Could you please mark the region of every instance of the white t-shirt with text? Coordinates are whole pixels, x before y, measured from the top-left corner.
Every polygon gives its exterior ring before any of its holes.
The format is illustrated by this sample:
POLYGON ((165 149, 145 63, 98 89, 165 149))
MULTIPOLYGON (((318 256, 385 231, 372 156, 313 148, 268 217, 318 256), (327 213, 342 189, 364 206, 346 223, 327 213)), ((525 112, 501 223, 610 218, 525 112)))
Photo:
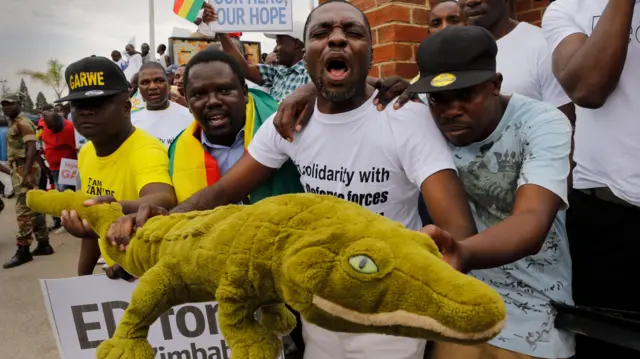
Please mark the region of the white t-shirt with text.
POLYGON ((545 102, 558 107, 572 102, 555 77, 552 70, 551 52, 540 28, 525 22, 520 22, 512 31, 497 41, 498 52, 497 57, 497 69, 503 76, 501 93, 506 94, 516 93, 536 100, 545 102))
POLYGON ((159 139, 165 146, 169 147, 177 135, 192 123, 194 117, 187 108, 173 102, 169 102, 169 107, 164 110, 151 111, 146 108, 131 114, 131 118, 132 124, 137 128, 141 129, 159 139))
MULTIPOLYGON (((576 121, 574 158, 576 165, 573 174, 573 188, 580 189, 607 187, 617 196, 635 205, 640 207, 640 163, 637 158, 640 151, 640 95, 640 0, 636 0, 632 22, 632 26, 629 30, 629 40, 626 61, 617 87, 600 109, 587 109, 576 106, 576 121)), ((552 3, 546 11, 543 20, 542 27, 552 52, 556 49, 562 40, 573 34, 591 35, 609 1, 605 0, 560 0, 552 3)))
POLYGON ((455 169, 450 151, 444 139, 432 120, 427 107, 422 104, 408 103, 400 110, 395 110, 390 106, 380 113, 374 106, 371 98, 360 107, 345 113, 330 115, 321 113, 317 108, 305 129, 296 135, 293 143, 280 138, 272 122, 273 116, 258 130, 248 149, 249 154, 260 163, 270 168, 279 168, 290 158, 297 167, 301 175, 300 180, 306 192, 334 195, 359 204, 390 219, 400 222, 407 228, 416 229, 422 227, 417 207, 417 200, 422 182, 431 175, 443 169, 455 169))
MULTIPOLYGON (((345 113, 330 115, 321 113, 316 106, 314 113, 305 129, 296 135, 292 143, 281 138, 273 124, 273 116, 262 125, 249 145, 248 152, 256 160, 269 168, 280 168, 289 158, 293 161, 301 175, 300 180, 306 192, 332 195, 357 203, 370 210, 401 223, 409 229, 419 229, 422 224, 418 211, 417 200, 422 183, 431 175, 445 169, 455 169, 451 153, 443 137, 431 119, 427 107, 421 104, 409 103, 397 111, 390 106, 380 113, 373 104, 375 94, 360 107, 345 113)), ((370 334, 333 333, 303 320, 303 334, 306 344, 306 356, 322 359, 336 359, 366 356, 372 353, 384 352, 388 359, 418 359, 423 357, 425 340, 370 334)))

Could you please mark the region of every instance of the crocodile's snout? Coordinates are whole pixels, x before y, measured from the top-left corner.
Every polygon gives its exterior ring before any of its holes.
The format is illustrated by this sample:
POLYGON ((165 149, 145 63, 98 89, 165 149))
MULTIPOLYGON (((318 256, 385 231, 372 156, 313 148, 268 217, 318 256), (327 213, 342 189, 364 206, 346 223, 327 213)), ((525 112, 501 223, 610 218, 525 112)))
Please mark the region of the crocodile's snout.
MULTIPOLYGON (((470 343, 487 341, 499 334, 504 326, 506 318, 506 309, 500 295, 488 285, 470 276, 460 273, 444 262, 431 243, 425 245, 426 236, 410 231, 402 230, 399 236, 383 241, 373 238, 360 239, 336 256, 315 248, 301 251, 297 256, 306 262, 300 267, 313 268, 313 276, 304 276, 302 268, 292 278, 301 287, 310 288, 307 298, 309 304, 298 309, 306 319, 331 330, 345 332, 373 332, 392 335, 470 343)), ((290 267, 287 272, 296 270, 290 267)))

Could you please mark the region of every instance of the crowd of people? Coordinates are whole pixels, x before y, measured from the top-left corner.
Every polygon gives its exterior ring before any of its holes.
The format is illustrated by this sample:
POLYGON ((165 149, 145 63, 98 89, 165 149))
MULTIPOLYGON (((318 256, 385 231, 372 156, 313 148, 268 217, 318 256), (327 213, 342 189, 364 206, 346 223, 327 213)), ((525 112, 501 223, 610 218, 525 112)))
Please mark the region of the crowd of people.
MULTIPOLYGON (((301 319, 291 336, 293 349, 309 359, 362 358, 411 359, 636 358, 636 351, 556 328, 553 302, 631 312, 639 310, 633 295, 634 220, 640 213, 640 166, 635 156, 640 150, 639 102, 633 99, 640 82, 640 41, 630 29, 640 28, 640 8, 636 0, 556 0, 546 11, 541 28, 509 18, 508 2, 500 0, 440 0, 430 10, 430 34, 416 50, 419 75, 410 82, 398 77, 382 79, 367 76, 373 60, 372 32, 365 14, 346 1, 332 0, 313 9, 304 24, 295 24, 292 32, 264 34, 277 40, 274 52, 256 65, 247 60, 234 38, 219 33, 220 44, 194 55, 186 65, 171 69, 170 60, 142 61, 133 78, 127 79, 121 58, 87 57, 68 66, 69 95, 59 101, 70 105, 43 108, 43 126, 36 126, 21 114, 19 95, 9 94, 1 99, 3 111, 10 119, 8 164, 0 169, 12 175, 20 227, 16 254, 4 267, 9 268, 28 262, 32 255, 53 253, 43 217, 25 207, 25 191, 38 187, 42 173, 54 177, 59 158, 75 158, 75 132, 88 140, 78 152, 79 190, 93 197, 86 205, 118 201, 125 214, 109 229, 108 241, 124 251, 133 232, 153 216, 210 209, 229 204, 249 204, 278 194, 307 192, 340 197, 433 237, 448 264, 487 283, 502 295, 509 315, 504 330, 489 343, 462 345, 379 335, 330 332, 301 319), (41 138, 49 171, 43 171, 37 143, 41 138), (132 98, 140 94, 142 106, 132 109, 132 98), (77 81, 99 75, 103 82, 77 81), (30 252, 33 236, 39 244, 30 252), (62 142, 74 148, 56 148, 62 142)), ((82 241, 77 275, 91 275, 102 255, 110 278, 136 280, 104 254, 96 235, 75 211, 60 214, 64 229, 82 241)), ((216 19, 215 9, 206 3, 202 19, 206 23, 216 19)))

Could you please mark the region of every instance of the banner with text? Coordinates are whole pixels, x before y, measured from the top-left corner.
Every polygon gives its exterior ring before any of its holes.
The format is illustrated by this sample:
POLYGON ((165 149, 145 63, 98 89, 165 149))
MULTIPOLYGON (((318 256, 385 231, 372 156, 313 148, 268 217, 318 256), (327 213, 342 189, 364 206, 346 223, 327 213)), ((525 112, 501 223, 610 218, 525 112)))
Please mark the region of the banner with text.
MULTIPOLYGON (((61 279, 40 280, 41 285, 61 359, 91 359, 96 357, 96 349, 100 343, 112 336, 129 302, 136 284, 120 280, 110 280, 104 275, 95 275, 61 279)), ((179 305, 174 307, 161 316, 150 328, 148 339, 156 354, 154 359, 230 359, 230 350, 219 329, 217 315, 218 306, 216 302, 179 305)))
POLYGON ((61 185, 67 185, 76 186, 77 182, 77 178, 76 180, 78 170, 77 166, 79 161, 71 159, 64 158, 61 160, 60 167, 58 177, 58 183, 61 185))
POLYGON ((209 0, 209 2, 215 9, 218 17, 217 21, 210 23, 211 30, 215 32, 263 32, 292 31, 293 27, 293 17, 292 4, 293 0, 209 0))

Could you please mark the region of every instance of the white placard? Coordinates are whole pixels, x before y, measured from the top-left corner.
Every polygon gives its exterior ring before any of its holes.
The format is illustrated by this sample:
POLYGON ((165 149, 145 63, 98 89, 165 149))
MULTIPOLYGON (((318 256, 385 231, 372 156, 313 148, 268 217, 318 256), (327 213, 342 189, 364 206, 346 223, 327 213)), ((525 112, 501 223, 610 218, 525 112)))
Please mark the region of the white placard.
POLYGON ((58 178, 58 184, 62 185, 66 185, 77 186, 77 179, 76 179, 78 171, 78 164, 77 160, 64 158, 61 160, 58 178))
MULTIPOLYGON (((61 359, 96 359, 96 348, 102 341, 111 337, 127 306, 137 282, 131 283, 121 280, 110 280, 104 274, 61 279, 40 280, 46 307, 49 313, 52 327, 58 346, 61 359)), ((155 358, 210 359, 229 359, 231 352, 219 329, 218 323, 217 302, 207 302, 181 305, 174 307, 161 316, 150 328, 148 340, 156 352, 155 358)))
POLYGON ((292 4, 293 0, 208 0, 210 4, 215 8, 218 17, 217 21, 209 24, 213 32, 263 32, 292 31, 293 27, 293 17, 292 4))

